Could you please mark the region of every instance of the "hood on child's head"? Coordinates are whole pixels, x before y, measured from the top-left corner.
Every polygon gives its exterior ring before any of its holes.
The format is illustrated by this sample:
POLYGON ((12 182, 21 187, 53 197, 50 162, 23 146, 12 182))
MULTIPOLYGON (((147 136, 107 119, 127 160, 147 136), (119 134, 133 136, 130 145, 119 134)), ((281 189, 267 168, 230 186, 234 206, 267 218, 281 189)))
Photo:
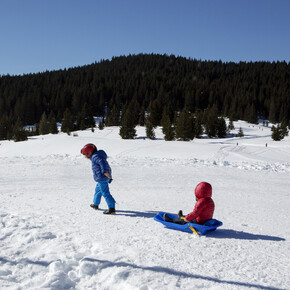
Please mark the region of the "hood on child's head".
POLYGON ((209 183, 205 182, 202 182, 198 184, 195 189, 195 195, 197 199, 202 198, 208 197, 212 197, 212 187, 209 183))
POLYGON ((107 155, 105 151, 101 150, 99 150, 98 149, 97 154, 100 158, 107 159, 107 155))

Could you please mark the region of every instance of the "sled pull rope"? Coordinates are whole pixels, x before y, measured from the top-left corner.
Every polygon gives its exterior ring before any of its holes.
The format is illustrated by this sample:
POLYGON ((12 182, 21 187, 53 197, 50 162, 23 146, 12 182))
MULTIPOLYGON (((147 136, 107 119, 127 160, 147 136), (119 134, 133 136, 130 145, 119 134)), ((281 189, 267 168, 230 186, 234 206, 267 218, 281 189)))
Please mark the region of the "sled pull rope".
POLYGON ((192 227, 189 227, 193 232, 194 233, 198 236, 199 236, 199 235, 196 230, 192 227))
MULTIPOLYGON (((189 227, 193 232, 194 233, 198 236, 199 236, 199 235, 195 229, 193 227, 189 226, 189 227)), ((180 219, 184 220, 186 218, 184 217, 180 217, 180 219)))

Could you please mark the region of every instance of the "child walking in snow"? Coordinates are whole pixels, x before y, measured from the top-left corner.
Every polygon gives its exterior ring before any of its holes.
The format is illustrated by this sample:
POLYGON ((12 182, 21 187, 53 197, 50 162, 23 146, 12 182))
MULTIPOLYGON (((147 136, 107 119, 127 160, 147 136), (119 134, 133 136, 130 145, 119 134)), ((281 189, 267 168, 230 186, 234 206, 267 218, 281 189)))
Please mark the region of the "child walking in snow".
POLYGON ((94 179, 97 183, 94 196, 93 202, 90 206, 94 209, 98 209, 102 196, 104 197, 109 209, 103 212, 105 214, 115 214, 115 201, 110 193, 109 188, 109 184, 112 180, 111 169, 107 161, 107 154, 102 150, 97 150, 97 147, 93 144, 89 143, 84 146, 81 150, 81 154, 82 154, 91 160, 94 179))
POLYGON ((181 210, 178 214, 179 217, 172 219, 166 214, 164 214, 163 219, 164 217, 164 221, 177 223, 180 224, 184 224, 189 222, 203 225, 205 222, 213 218, 214 208, 215 210, 215 205, 211 197, 212 197, 212 187, 209 183, 205 182, 202 182, 197 185, 195 189, 196 203, 193 211, 184 217, 181 210))

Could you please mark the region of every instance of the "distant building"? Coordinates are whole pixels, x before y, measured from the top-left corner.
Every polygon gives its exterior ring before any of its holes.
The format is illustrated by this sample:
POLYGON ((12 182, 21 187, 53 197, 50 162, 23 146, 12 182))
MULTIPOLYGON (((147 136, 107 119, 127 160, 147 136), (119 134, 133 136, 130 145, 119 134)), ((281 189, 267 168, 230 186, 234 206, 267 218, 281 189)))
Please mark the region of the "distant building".
POLYGON ((26 125, 28 126, 24 126, 24 130, 27 131, 32 132, 36 132, 37 128, 36 125, 26 125))

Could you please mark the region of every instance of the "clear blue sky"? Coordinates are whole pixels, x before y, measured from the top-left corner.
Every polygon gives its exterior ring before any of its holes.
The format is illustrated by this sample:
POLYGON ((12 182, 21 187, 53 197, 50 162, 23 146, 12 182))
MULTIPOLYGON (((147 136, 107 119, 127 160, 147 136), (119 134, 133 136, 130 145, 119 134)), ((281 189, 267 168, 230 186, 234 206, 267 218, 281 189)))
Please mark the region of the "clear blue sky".
POLYGON ((61 69, 88 64, 104 59, 110 59, 114 56, 143 53, 150 53, 171 54, 205 60, 220 60, 224 62, 233 61, 290 61, 290 0, 107 0, 0 0, 0 75, 17 75, 61 69))

